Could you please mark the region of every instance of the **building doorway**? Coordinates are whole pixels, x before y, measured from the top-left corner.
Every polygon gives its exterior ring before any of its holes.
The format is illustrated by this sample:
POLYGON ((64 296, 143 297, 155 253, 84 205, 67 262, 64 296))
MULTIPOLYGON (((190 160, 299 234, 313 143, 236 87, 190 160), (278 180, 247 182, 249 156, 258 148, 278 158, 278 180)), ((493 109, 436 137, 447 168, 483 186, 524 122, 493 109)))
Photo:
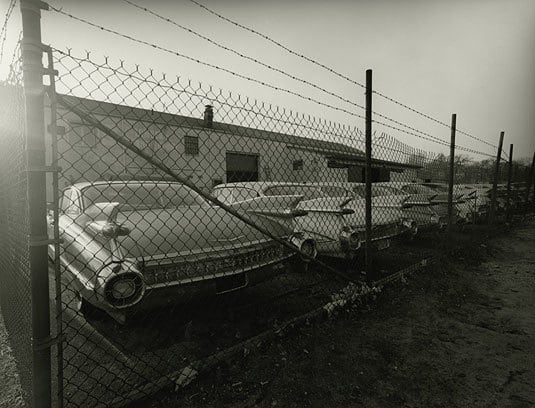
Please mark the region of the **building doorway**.
POLYGON ((227 182, 257 181, 258 181, 258 161, 259 157, 257 154, 235 153, 226 152, 226 176, 227 182))
MULTIPOLYGON (((349 166, 348 171, 348 182, 365 182, 365 167, 355 166, 349 166)), ((376 167, 372 167, 371 178, 373 182, 385 182, 390 181, 390 170, 384 168, 376 167)))

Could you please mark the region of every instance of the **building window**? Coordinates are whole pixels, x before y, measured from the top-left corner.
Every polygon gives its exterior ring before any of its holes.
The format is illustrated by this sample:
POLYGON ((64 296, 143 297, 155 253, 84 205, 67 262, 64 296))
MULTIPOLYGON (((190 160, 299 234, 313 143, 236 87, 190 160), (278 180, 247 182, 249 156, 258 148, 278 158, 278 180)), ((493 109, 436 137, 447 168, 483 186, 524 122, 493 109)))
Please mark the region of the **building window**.
POLYGON ((297 160, 294 160, 293 163, 293 170, 303 170, 303 160, 301 159, 297 160))
POLYGON ((184 138, 185 154, 194 155, 198 155, 199 151, 199 148, 198 137, 193 136, 189 136, 185 135, 184 138))

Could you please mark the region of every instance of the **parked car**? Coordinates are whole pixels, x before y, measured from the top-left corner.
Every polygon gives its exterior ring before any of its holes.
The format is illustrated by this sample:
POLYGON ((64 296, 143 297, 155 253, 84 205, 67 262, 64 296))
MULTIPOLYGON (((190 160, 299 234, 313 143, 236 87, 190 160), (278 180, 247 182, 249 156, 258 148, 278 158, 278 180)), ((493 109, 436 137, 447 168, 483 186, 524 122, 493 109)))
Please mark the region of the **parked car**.
MULTIPOLYGON (((453 185, 453 204, 459 218, 457 223, 471 223, 476 222, 479 217, 477 214, 477 202, 476 195, 473 188, 463 185, 453 185)), ((433 190, 447 201, 449 192, 449 185, 442 183, 421 183, 421 185, 428 187, 433 190)))
MULTIPOLYGON (((252 202, 270 197, 278 200, 295 195, 303 196, 296 208, 307 211, 307 215, 293 220, 295 231, 304 231, 312 235, 316 241, 319 253, 335 256, 350 257, 366 242, 364 204, 361 199, 355 200, 355 194, 346 186, 342 186, 337 183, 301 183, 279 182, 245 182, 224 184, 214 187, 213 194, 218 198, 226 202, 235 204, 252 202)), ((374 221, 372 240, 376 249, 385 249, 391 244, 389 239, 402 234, 414 226, 402 218, 402 214, 377 208, 371 213, 374 221)))
MULTIPOLYGON (((402 190, 408 192, 417 192, 417 194, 426 195, 431 203, 433 210, 447 221, 448 213, 448 186, 441 184, 437 184, 431 188, 429 184, 421 183, 407 183, 401 187, 402 190)), ((465 206, 465 201, 462 193, 454 191, 453 197, 452 220, 453 224, 464 224, 471 221, 471 210, 465 206)))
MULTIPOLYGON (((417 229, 441 228, 446 225, 447 218, 438 214, 434 206, 430 201, 429 195, 410 194, 396 187, 394 183, 379 182, 372 185, 372 193, 373 199, 384 207, 397 207, 405 219, 412 220, 415 224, 417 229)), ((353 191, 362 198, 365 198, 365 184, 354 184, 353 191)))
POLYGON ((472 217, 475 222, 486 220, 490 211, 491 204, 492 186, 484 184, 460 184, 454 186, 454 191, 463 194, 463 197, 469 205, 472 212, 472 217))
POLYGON ((306 233, 314 239, 319 253, 341 257, 352 256, 360 246, 362 241, 358 231, 350 227, 350 226, 343 216, 354 212, 346 207, 349 200, 347 196, 330 198, 318 186, 310 184, 285 182, 238 182, 217 185, 212 192, 215 197, 225 203, 243 209, 253 209, 262 214, 267 214, 271 211, 280 211, 280 206, 284 207, 287 200, 297 200, 295 208, 304 211, 307 215, 291 218, 291 227, 297 233, 306 233))
MULTIPOLYGON (((398 236, 407 235, 411 237, 417 234, 418 228, 417 224, 414 219, 405 215, 396 197, 392 197, 387 190, 373 183, 372 188, 372 242, 374 242, 376 248, 381 249, 387 248, 390 244, 390 239, 398 236)), ((363 240, 365 240, 365 184, 361 183, 343 182, 335 183, 321 183, 319 184, 326 193, 333 197, 339 196, 340 197, 349 195, 352 199, 345 207, 354 210, 352 214, 345 216, 350 225, 359 230, 363 236, 363 240)))
MULTIPOLYGON (((103 310, 120 322, 136 311, 178 302, 185 302, 197 297, 231 292, 262 281, 282 269, 285 263, 296 261, 295 253, 219 207, 212 206, 198 194, 181 183, 162 181, 98 181, 78 183, 64 189, 61 200, 58 225, 61 241, 60 262, 80 300, 81 305, 91 305, 103 310)), ((286 209, 279 219, 275 213, 268 217, 247 213, 250 219, 276 236, 286 239, 314 257, 315 251, 314 243, 301 234, 295 234, 283 220, 294 215, 286 209)), ((53 221, 50 216, 50 230, 53 221)), ((53 258, 53 245, 50 249, 53 258)))

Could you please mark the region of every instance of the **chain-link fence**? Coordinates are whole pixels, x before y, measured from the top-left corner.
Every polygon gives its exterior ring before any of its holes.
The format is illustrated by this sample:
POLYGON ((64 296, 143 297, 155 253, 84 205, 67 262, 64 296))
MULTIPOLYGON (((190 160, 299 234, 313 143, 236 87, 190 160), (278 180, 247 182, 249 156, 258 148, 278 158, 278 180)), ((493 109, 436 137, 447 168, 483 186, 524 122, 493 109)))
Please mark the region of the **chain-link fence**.
MULTIPOLYGON (((364 240, 361 196, 353 198, 362 174, 357 174, 363 163, 362 135, 358 130, 299 115, 186 80, 167 81, 121 63, 101 62, 56 50, 54 68, 60 72, 57 82, 57 153, 62 191, 59 206, 63 304, 65 400, 80 405, 126 400, 173 383, 184 385, 219 358, 221 350, 243 348, 243 342, 278 328, 293 319, 340 304, 366 289, 358 254, 364 240), (348 182, 348 169, 355 166, 354 184, 348 182), (81 364, 73 364, 76 355, 81 364)), ((412 236, 410 226, 397 214, 377 221, 373 240, 378 249, 386 250, 394 239, 406 240, 412 236)), ((400 173, 406 169, 403 164, 393 164, 400 173)))
MULTIPOLYGON (((474 225, 487 222, 494 190, 497 217, 531 212, 533 171, 516 179, 523 182, 492 189, 498 178, 490 159, 488 172, 472 172, 460 161, 452 162, 447 156, 416 149, 384 132, 372 133, 372 159, 367 161, 365 135, 360 129, 315 118, 181 78, 171 78, 126 63, 57 49, 48 51, 48 83, 45 101, 46 146, 49 177, 47 181, 50 305, 56 305, 51 325, 55 340, 54 386, 57 406, 122 406, 165 388, 180 389, 222 361, 247 354, 251 348, 297 324, 324 318, 375 293, 386 283, 415 270, 444 254, 453 238, 469 239, 474 225), (366 198, 371 201, 370 236, 366 232, 366 198), (369 240, 368 263, 363 254, 369 240), (372 183, 367 191, 366 176, 372 183)), ((29 286, 26 164, 22 89, 20 73, 1 89, 9 102, 3 104, 1 201, 2 249, 0 253, 2 310, 14 346, 25 391, 31 393, 31 300, 29 286)), ((516 180, 507 176, 502 164, 501 180, 516 180)))
POLYGON ((27 177, 28 171, 26 153, 27 155, 24 110, 24 100, 20 54, 20 49, 16 49, 9 78, 6 82, 0 85, 0 170, 0 243, 0 303, 5 323, 16 360, 26 402, 30 401, 32 386, 32 343, 31 339, 32 325, 31 271, 29 265, 29 221, 27 204, 28 182, 27 177))

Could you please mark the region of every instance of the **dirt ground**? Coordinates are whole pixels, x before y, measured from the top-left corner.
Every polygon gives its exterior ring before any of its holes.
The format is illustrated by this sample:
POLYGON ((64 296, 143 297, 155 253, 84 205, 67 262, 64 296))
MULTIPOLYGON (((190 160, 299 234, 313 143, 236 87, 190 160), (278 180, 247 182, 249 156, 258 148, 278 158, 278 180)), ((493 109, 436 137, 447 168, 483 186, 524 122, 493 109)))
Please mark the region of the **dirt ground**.
POLYGON ((367 310, 350 310, 337 318, 317 325, 307 326, 250 352, 244 349, 244 358, 237 363, 219 367, 178 393, 164 392, 149 401, 141 401, 132 407, 356 407, 535 407, 535 227, 533 223, 479 244, 460 245, 450 260, 409 277, 407 282, 386 288, 377 300, 367 310))

